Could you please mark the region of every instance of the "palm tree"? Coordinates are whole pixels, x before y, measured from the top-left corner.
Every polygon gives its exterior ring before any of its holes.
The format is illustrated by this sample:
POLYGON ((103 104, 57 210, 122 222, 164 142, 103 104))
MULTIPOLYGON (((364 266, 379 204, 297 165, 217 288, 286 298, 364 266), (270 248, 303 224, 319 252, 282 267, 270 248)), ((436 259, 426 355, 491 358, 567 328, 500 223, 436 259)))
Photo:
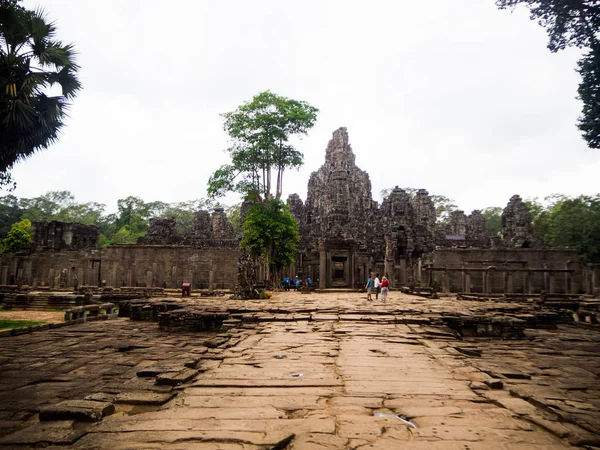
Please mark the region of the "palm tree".
POLYGON ((82 87, 76 75, 79 68, 75 62, 75 52, 72 44, 64 45, 55 38, 56 27, 54 23, 47 22, 44 12, 40 9, 33 11, 27 10, 18 5, 16 0, 0 0, 0 174, 6 174, 15 163, 29 157, 35 152, 48 147, 57 140, 59 132, 63 125, 70 102, 82 87), (59 83, 62 89, 62 95, 50 96, 46 94, 51 86, 59 83))

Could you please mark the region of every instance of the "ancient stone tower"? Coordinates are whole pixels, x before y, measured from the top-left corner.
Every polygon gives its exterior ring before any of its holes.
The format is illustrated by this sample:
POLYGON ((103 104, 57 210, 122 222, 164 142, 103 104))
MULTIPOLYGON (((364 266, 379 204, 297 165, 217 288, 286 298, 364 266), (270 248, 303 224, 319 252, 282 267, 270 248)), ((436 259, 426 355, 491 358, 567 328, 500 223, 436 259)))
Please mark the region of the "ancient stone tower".
POLYGON ((311 234, 317 237, 335 237, 346 239, 362 240, 366 239, 367 231, 366 221, 372 214, 371 184, 368 174, 355 165, 355 156, 350 145, 346 128, 342 127, 335 131, 332 138, 327 146, 324 165, 317 171, 312 173, 308 185, 307 200, 305 204, 306 216, 306 224, 310 226, 311 234))

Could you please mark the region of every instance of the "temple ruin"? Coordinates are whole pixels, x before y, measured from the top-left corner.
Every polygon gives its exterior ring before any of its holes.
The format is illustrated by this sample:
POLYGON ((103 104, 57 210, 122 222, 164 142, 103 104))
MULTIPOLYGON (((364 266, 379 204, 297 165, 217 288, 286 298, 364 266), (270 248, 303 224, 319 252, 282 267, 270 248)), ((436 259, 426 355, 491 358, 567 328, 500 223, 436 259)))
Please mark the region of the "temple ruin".
MULTIPOLYGON (((512 196, 502 214, 502 230, 499 236, 488 236, 483 215, 477 209, 467 216, 462 210, 453 211, 443 226, 436 222, 436 210, 427 190, 418 188, 414 195, 396 186, 380 204, 372 198, 370 175, 357 166, 346 127, 335 131, 326 148, 324 165, 310 175, 305 202, 298 194, 289 195, 287 202, 298 224, 301 240, 295 262, 283 271, 290 276, 310 277, 320 288, 359 288, 370 274, 379 273, 388 277, 393 288, 411 283, 423 286, 434 285, 444 292, 519 293, 529 294, 543 291, 569 294, 594 292, 598 283, 598 268, 583 264, 574 249, 549 249, 533 232, 530 213, 519 195, 512 196)), ((14 255, 1 255, 0 284, 15 283, 32 286, 72 286, 76 279, 79 284, 94 285, 98 283, 118 287, 177 287, 186 281, 194 288, 215 289, 233 289, 239 277, 238 264, 242 258, 239 244, 241 237, 233 228, 222 207, 211 211, 197 211, 192 233, 179 236, 175 219, 150 219, 148 234, 135 245, 112 245, 104 249, 97 248, 99 232, 97 227, 57 222, 34 224, 32 251, 14 255)), ((264 276, 259 267, 256 275, 259 281, 264 276)))

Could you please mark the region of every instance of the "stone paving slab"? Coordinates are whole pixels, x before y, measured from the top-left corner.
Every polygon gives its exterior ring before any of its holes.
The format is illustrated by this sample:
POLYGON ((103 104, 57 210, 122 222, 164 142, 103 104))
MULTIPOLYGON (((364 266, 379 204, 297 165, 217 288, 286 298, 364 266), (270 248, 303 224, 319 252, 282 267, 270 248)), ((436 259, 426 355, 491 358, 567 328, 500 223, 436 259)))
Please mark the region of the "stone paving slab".
POLYGON ((519 449, 552 449, 598 445, 600 344, 598 331, 560 325, 555 330, 527 329, 527 340, 458 339, 446 326, 437 325, 440 315, 456 312, 478 314, 509 307, 515 310, 514 304, 418 299, 392 292, 389 303, 366 302, 358 293, 298 295, 278 292, 270 302, 236 302, 224 299, 201 301, 213 309, 236 307, 240 312, 272 319, 241 324, 225 332, 165 332, 152 323, 121 320, 83 324, 4 339, 0 354, 0 412, 1 444, 44 445, 78 448, 287 449, 519 449), (113 403, 117 411, 96 424, 65 421, 52 425, 37 420, 40 409, 68 400, 80 400, 91 397, 113 403), (156 384, 158 376, 186 371, 191 377, 177 387, 156 384), (490 390, 485 382, 496 378, 502 381, 502 389, 490 390), (397 413, 417 425, 418 429, 396 418, 397 413))

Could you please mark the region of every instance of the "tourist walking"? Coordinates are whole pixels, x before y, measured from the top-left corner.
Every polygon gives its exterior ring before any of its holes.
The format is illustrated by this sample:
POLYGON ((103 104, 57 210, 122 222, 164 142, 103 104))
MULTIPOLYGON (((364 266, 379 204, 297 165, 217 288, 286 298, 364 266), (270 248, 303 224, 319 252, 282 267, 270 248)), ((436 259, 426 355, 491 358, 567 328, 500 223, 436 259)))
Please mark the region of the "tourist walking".
POLYGON ((381 299, 384 303, 387 299, 387 297, 389 289, 389 283, 387 277, 383 276, 381 283, 381 299))
POLYGON ((370 275, 366 283, 365 288, 367 291, 367 299, 368 301, 372 301, 372 293, 371 295, 372 289, 372 281, 370 275))
POLYGON ((374 285, 376 298, 374 299, 378 300, 378 296, 381 289, 381 285, 380 278, 379 279, 380 274, 378 272, 374 280, 374 285))
POLYGON ((288 276, 286 275, 283 279, 283 286, 285 291, 289 291, 290 287, 290 280, 288 276))

